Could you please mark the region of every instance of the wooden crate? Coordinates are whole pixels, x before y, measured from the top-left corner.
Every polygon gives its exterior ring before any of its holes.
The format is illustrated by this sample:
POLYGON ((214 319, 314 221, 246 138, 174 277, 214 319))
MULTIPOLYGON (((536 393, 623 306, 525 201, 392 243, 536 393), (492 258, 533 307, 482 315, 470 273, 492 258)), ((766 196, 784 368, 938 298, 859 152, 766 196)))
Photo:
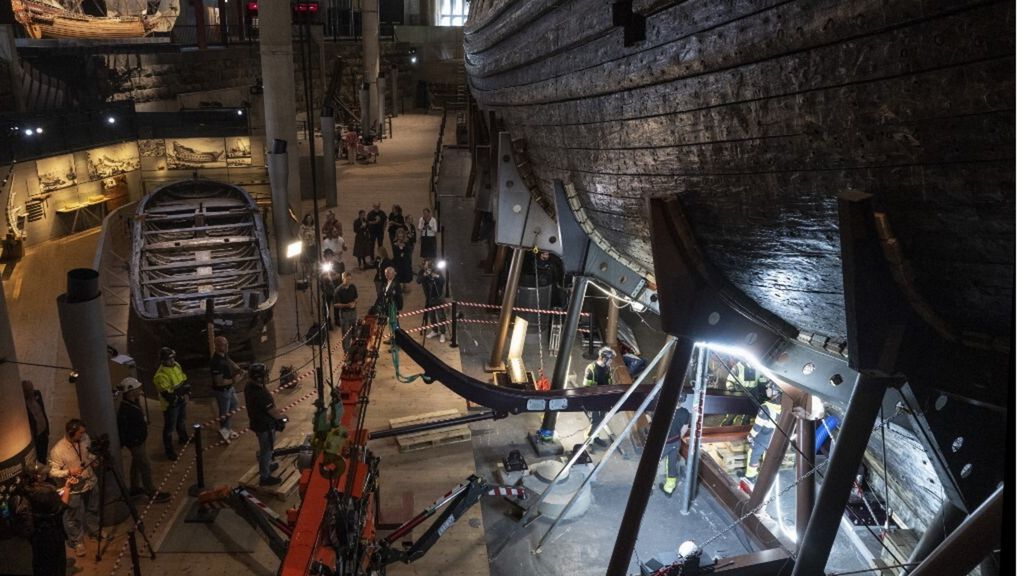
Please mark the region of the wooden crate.
MULTIPOLYGON (((287 499, 297 488, 301 474, 296 465, 296 455, 288 455, 276 459, 279 468, 271 474, 282 477, 282 482, 274 486, 259 486, 259 468, 258 463, 252 467, 240 478, 239 483, 261 495, 270 496, 282 501, 287 499)), ((304 443, 305 438, 292 438, 281 442, 275 445, 275 449, 281 449, 299 446, 304 443)))
MULTIPOLYGON (((406 452, 425 449, 437 446, 467 441, 471 441, 471 431, 467 425, 459 425, 446 428, 402 435, 395 437, 400 452, 406 452)), ((390 419, 389 424, 391 429, 407 426, 451 419, 463 415, 463 414, 453 409, 444 410, 406 417, 390 419)))

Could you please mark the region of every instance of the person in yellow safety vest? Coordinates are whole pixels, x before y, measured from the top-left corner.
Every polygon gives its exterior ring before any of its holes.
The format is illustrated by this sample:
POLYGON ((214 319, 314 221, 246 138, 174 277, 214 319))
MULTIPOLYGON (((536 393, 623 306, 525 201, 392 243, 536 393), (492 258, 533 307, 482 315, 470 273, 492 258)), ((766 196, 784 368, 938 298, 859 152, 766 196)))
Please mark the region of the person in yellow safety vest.
MULTIPOLYGON (((752 366, 737 360, 726 378, 727 387, 733 390, 745 390, 761 404, 765 401, 767 388, 769 384, 769 380, 752 366)), ((722 425, 744 425, 749 424, 755 419, 749 415, 730 415, 725 417, 722 425)))
POLYGON ((153 383, 160 396, 160 405, 163 412, 163 440, 166 457, 172 461, 178 460, 172 444, 172 435, 175 430, 181 444, 188 443, 189 437, 185 424, 186 412, 186 404, 191 388, 187 376, 175 359, 175 351, 168 347, 161 347, 160 352, 160 358, 161 364, 153 376, 153 383))
MULTIPOLYGON (((597 359, 589 364, 585 369, 583 386, 587 387, 614 384, 614 376, 610 364, 616 353, 609 346, 604 346, 599 350, 597 359)), ((602 411, 589 411, 588 415, 591 425, 588 436, 592 436, 598 432, 598 427, 605 416, 606 412, 602 411)), ((606 448, 610 442, 597 436, 593 443, 606 448)))
POLYGON ((748 436, 748 441, 750 445, 744 477, 740 482, 741 489, 750 494, 758 476, 758 470, 763 456, 768 447, 781 414, 780 392, 773 384, 768 384, 765 389, 767 398, 760 407, 753 426, 748 436))

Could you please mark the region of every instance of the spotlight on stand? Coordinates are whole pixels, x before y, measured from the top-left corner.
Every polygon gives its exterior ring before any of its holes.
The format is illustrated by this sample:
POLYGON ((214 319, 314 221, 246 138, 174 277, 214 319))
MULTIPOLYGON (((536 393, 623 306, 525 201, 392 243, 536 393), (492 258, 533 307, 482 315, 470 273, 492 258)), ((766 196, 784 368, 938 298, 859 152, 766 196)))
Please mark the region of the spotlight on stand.
POLYGON ((411 64, 416 64, 417 62, 417 50, 414 48, 410 48, 408 52, 411 64))
POLYGON ((321 263, 321 272, 326 273, 330 273, 333 269, 333 264, 329 262, 325 262, 321 263))
POLYGON ((436 262, 435 267, 438 271, 442 271, 445 270, 447 265, 446 260, 442 259, 441 259, 436 262))
POLYGON ((68 375, 68 381, 71 385, 76 383, 79 376, 79 372, 72 370, 68 375))
MULTIPOLYGON (((301 340, 298 299, 297 293, 301 290, 305 290, 308 286, 308 278, 296 279, 295 288, 293 291, 293 299, 295 311, 296 327, 296 341, 301 340), (300 289, 300 282, 304 282, 304 286, 300 289)), ((286 257, 290 260, 294 260, 300 256, 302 252, 303 245, 301 241, 295 241, 290 243, 286 247, 286 257)))

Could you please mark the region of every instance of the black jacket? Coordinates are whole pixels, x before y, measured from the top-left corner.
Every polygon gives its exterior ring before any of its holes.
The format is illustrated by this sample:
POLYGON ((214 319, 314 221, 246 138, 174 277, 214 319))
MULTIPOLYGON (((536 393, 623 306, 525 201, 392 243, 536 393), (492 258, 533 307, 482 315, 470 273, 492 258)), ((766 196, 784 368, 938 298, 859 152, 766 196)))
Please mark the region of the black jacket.
MULTIPOLYGON (((39 428, 39 423, 35 422, 33 415, 31 410, 28 410, 28 415, 31 433, 33 437, 39 434, 38 430, 39 428)), ((42 411, 44 418, 48 418, 46 411, 45 405, 43 402, 41 392, 38 390, 33 390, 33 394, 42 411)))
POLYGON ((129 448, 133 448, 144 444, 147 438, 148 432, 148 427, 142 407, 127 400, 122 401, 117 414, 117 421, 118 429, 121 445, 129 448))

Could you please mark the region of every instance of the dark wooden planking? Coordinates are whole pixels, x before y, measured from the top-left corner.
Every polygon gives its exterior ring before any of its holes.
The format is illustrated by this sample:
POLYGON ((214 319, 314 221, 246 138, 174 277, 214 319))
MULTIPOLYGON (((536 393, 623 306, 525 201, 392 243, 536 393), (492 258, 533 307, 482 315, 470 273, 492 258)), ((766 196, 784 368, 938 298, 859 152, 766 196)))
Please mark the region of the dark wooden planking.
MULTIPOLYGON (((941 42, 957 44, 956 38, 964 33, 964 25, 983 32, 984 17, 968 15, 965 19, 958 11, 963 5, 978 4, 945 2, 915 4, 919 9, 895 16, 883 3, 810 2, 793 2, 750 16, 721 15, 718 19, 722 24, 682 38, 649 39, 641 49, 624 49, 617 38, 603 37, 575 50, 555 54, 539 64, 486 78, 473 75, 473 83, 479 101, 486 105, 512 105, 586 98, 683 78, 687 78, 766 61, 796 53, 813 51, 866 36, 886 41, 894 28, 918 25, 932 19, 949 23, 938 38, 931 38, 928 43, 941 52, 941 42), (491 92, 507 87, 517 89, 506 92, 507 98, 500 98, 491 92)), ((990 23, 989 34, 978 35, 977 39, 985 44, 1007 42, 1005 35, 999 33, 1002 22, 990 23)), ((809 68, 797 71, 797 78, 811 79, 820 69, 809 68)), ((971 10, 985 14, 991 7, 983 6, 971 10)), ((887 58, 902 59, 902 54, 888 52, 887 58)), ((676 24, 669 18, 666 26, 676 24)))

